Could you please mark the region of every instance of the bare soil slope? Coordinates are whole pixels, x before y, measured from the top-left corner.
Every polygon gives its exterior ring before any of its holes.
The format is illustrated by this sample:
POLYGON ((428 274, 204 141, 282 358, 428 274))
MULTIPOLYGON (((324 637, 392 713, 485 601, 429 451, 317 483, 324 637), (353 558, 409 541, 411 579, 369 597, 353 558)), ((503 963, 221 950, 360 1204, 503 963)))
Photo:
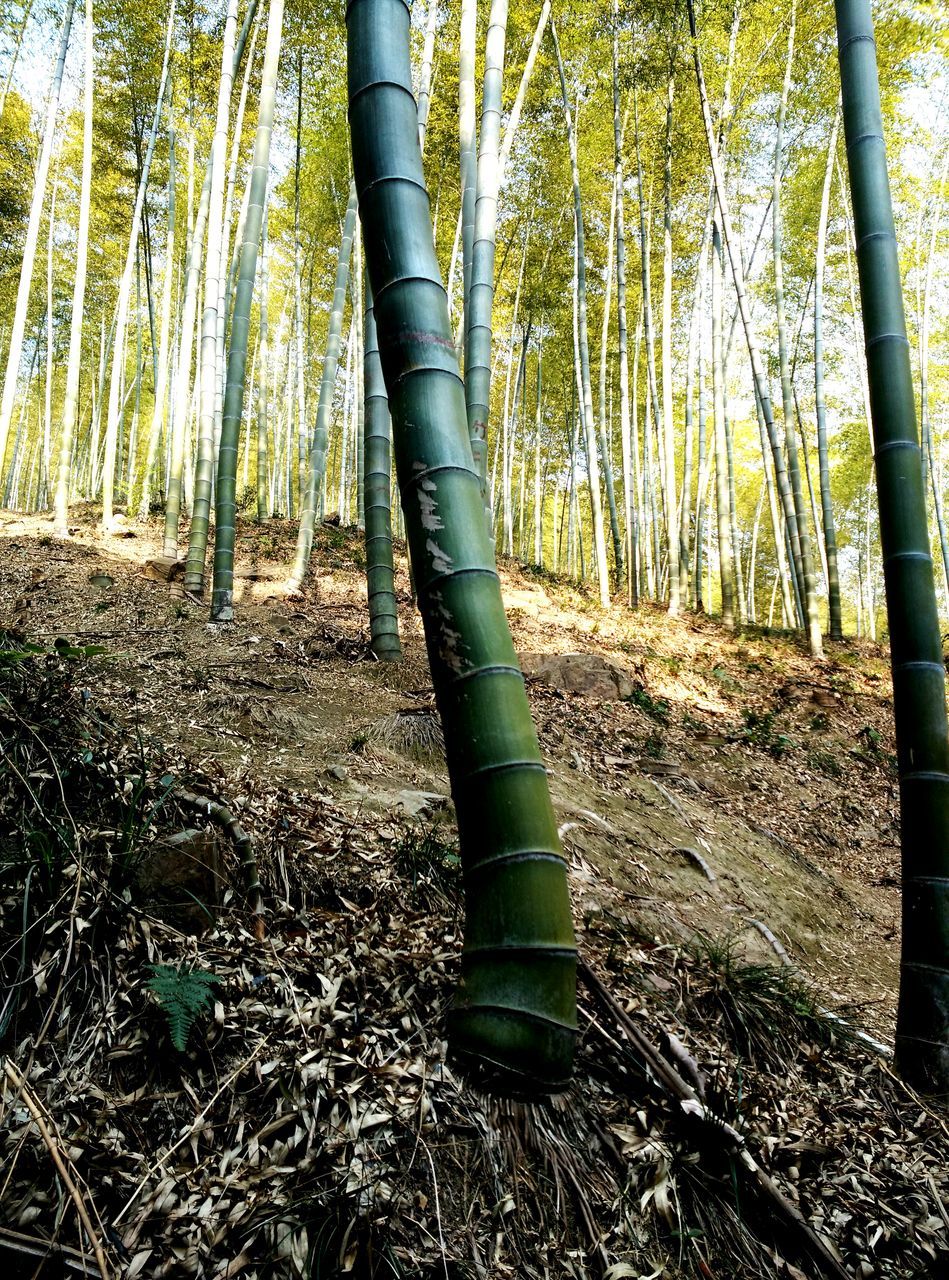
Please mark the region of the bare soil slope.
MULTIPOLYGON (((501 1107, 466 1090, 445 1065, 439 1029, 460 937, 450 804, 421 631, 402 566, 404 663, 379 665, 369 655, 361 538, 324 526, 304 598, 282 596, 294 530, 280 523, 241 529, 236 623, 210 627, 205 609, 146 568, 158 551, 157 529, 138 525, 105 540, 87 523, 68 544, 53 540, 42 522, 0 520, 0 627, 39 644, 102 645, 76 677, 100 712, 177 761, 182 779, 228 805, 252 835, 276 911, 265 938, 256 937, 236 894, 226 895, 201 937, 136 902, 113 953, 109 990, 57 1008, 62 1036, 24 1024, 7 1087, 26 1077, 100 1210, 115 1275, 332 1275, 340 1267, 368 1275, 810 1275, 790 1244, 760 1228, 770 1211, 730 1202, 728 1170, 695 1176, 693 1145, 651 1106, 615 1030, 585 1004, 578 1089, 543 1112, 501 1107), (146 1050, 162 1030, 143 986, 144 961, 204 965, 223 983, 212 1026, 195 1030, 187 1058, 163 1049, 157 1067, 146 1050)), ((570 867, 580 950, 628 1010, 687 1042, 723 1113, 762 1146, 783 1189, 859 1276, 939 1275, 948 1238, 944 1121, 895 1083, 884 1061, 820 1028, 816 1005, 836 1010, 886 1043, 892 1036, 898 952, 898 826, 886 654, 873 646, 843 643, 814 665, 791 638, 751 631, 736 639, 705 618, 670 619, 654 610, 603 612, 577 588, 504 565, 501 579, 525 670, 570 867)), ((57 1184, 29 1116, 12 1094, 3 1113, 7 1143, 22 1172, 0 1191, 9 1248, 28 1256, 36 1219, 15 1189, 57 1184)), ((49 956, 74 963, 72 942, 50 926, 49 956)))

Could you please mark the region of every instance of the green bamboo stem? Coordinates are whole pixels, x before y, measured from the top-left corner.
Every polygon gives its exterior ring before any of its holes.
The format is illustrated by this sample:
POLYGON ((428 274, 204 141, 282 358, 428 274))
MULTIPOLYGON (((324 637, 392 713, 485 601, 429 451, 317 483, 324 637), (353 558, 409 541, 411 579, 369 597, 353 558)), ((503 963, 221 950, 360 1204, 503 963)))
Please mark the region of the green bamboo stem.
MULTIPOLYGON (((59 536, 68 536, 68 511, 75 433, 78 411, 83 328, 88 257, 88 238, 91 203, 94 81, 94 23, 92 0, 85 0, 84 43, 82 170, 76 250, 76 267, 73 293, 66 383, 61 420, 59 461, 54 503, 54 528, 59 536)), ((25 9, 23 27, 32 6, 30 2, 25 9)))
POLYGON ((268 183, 270 150, 285 0, 270 0, 253 160, 248 187, 248 199, 228 355, 217 477, 211 621, 225 622, 233 620, 233 583, 236 528, 236 493, 239 434, 242 417, 251 310, 268 183))
POLYGON ((794 505, 794 524, 789 523, 799 590, 804 607, 804 619, 812 656, 822 658, 822 640, 818 613, 812 549, 802 485, 796 433, 783 281, 783 173, 784 127, 791 84, 796 30, 796 0, 792 0, 785 72, 779 106, 773 166, 772 234, 776 311, 782 406, 789 477, 794 505))
POLYGON ((463 383, 459 376, 446 299, 432 241, 429 205, 423 177, 409 59, 409 10, 404 0, 351 0, 348 7, 350 116, 353 157, 383 367, 393 420, 397 471, 436 696, 444 730, 460 837, 466 892, 466 937, 459 991, 449 1022, 449 1041, 455 1054, 484 1071, 490 1084, 510 1092, 562 1088, 570 1077, 575 1035, 575 951, 565 868, 526 693, 506 621, 482 502, 481 477, 471 454, 463 383))
POLYGON ((325 476, 329 434, 329 420, 338 368, 343 318, 357 211, 356 186, 352 183, 345 216, 338 260, 326 350, 322 373, 315 428, 309 459, 306 495, 300 521, 294 562, 286 586, 288 594, 294 594, 301 589, 310 561, 319 493, 325 476))
POLYGON ((379 354, 372 296, 367 286, 364 310, 364 331, 365 440, 364 447, 365 538, 371 643, 374 655, 382 661, 397 661, 401 656, 397 603, 394 587, 391 510, 391 428, 387 395, 379 354))
POLYGON ((470 283, 466 304, 465 384, 469 432, 473 456, 482 476, 482 488, 487 484, 487 428, 490 410, 491 358, 497 216, 500 168, 499 162, 503 76, 508 8, 508 0, 492 0, 485 50, 485 62, 477 166, 477 192, 474 213, 470 283))
POLYGON ((574 204, 576 263, 577 332, 582 416, 585 436, 587 469, 593 538, 596 557, 600 604, 605 610, 610 607, 610 583, 603 518, 597 436, 594 416, 590 367, 587 307, 585 238, 576 130, 567 88, 566 77, 555 24, 551 22, 549 27, 558 69, 571 164, 574 204))
POLYGON ((197 456, 189 542, 184 577, 184 589, 198 596, 204 594, 206 557, 215 466, 215 411, 219 379, 217 375, 217 320, 219 304, 219 287, 223 248, 223 219, 225 192, 225 162, 230 98, 236 69, 235 42, 237 0, 228 0, 223 43, 215 128, 209 162, 210 186, 204 281, 204 292, 199 359, 200 405, 197 456))
POLYGON ((900 776, 903 913, 900 992, 897 1017, 896 1062, 903 1075, 917 1087, 949 1092, 949 730, 946 717, 945 674, 927 521, 911 368, 884 142, 873 26, 868 0, 835 0, 845 136, 853 207, 874 442, 884 576, 888 611, 898 763, 900 776))
POLYGON ((823 318, 824 312, 824 276, 826 253, 826 240, 834 162, 837 151, 840 116, 838 109, 835 116, 829 141, 818 228, 814 306, 814 367, 820 497, 826 556, 829 611, 829 632, 832 640, 839 640, 843 637, 841 602, 837 555, 836 533, 831 492, 824 376, 823 318))

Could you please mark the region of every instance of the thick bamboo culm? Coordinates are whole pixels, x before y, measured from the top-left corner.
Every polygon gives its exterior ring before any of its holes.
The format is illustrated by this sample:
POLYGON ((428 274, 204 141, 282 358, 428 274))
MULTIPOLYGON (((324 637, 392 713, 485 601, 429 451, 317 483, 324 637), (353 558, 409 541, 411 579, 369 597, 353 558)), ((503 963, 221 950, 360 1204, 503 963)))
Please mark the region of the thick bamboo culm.
POLYGON ((404 0, 351 0, 348 9, 350 119, 353 159, 381 357, 391 411, 399 486, 457 813, 466 893, 466 936, 460 984, 448 1025, 451 1048, 501 1090, 512 1092, 561 1089, 570 1078, 576 1029, 576 958, 565 866, 522 676, 506 621, 481 497, 481 477, 471 455, 465 401, 443 287, 433 245, 429 203, 423 176, 409 58, 409 9, 404 0))

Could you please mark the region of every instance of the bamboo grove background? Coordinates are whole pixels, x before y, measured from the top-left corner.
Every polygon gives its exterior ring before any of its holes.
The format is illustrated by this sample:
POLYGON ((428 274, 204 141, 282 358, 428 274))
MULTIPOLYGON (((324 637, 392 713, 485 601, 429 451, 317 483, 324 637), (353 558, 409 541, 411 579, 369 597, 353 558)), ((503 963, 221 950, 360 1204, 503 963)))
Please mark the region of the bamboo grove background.
MULTIPOLYGON (((828 630, 875 636, 883 625, 882 582, 851 216, 837 106, 839 81, 831 4, 706 3, 696 7, 693 45, 686 3, 541 5, 416 4, 413 8, 414 77, 437 248, 466 383, 469 424, 498 552, 591 581, 605 601, 650 599, 723 613, 726 620, 809 626, 812 648, 828 630), (728 223, 711 203, 712 151, 728 207, 728 223)), ((344 523, 363 522, 365 436, 363 251, 351 204, 342 7, 264 4, 257 5, 13 4, 4 11, 0 98, 0 429, 4 506, 52 512, 67 527, 66 502, 102 502, 104 518, 166 510, 166 552, 188 549, 188 586, 205 587, 218 617, 227 617, 227 522, 218 516, 214 560, 203 540, 223 496, 243 517, 303 519, 290 585, 304 582, 313 519, 338 510, 344 523), (235 463, 232 489, 215 476, 221 440, 235 463)), ((875 5, 880 70, 941 613, 948 617, 949 552, 944 527, 949 366, 949 223, 945 211, 949 140, 949 19, 938 2, 875 5)))

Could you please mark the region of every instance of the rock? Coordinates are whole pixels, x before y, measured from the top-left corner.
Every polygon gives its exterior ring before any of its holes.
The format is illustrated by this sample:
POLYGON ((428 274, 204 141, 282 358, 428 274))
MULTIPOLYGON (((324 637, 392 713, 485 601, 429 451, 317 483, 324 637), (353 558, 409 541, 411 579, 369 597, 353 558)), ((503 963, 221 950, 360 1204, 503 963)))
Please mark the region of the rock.
POLYGON ((152 580, 170 582, 183 574, 184 562, 174 557, 157 557, 146 561, 144 571, 146 577, 152 580))
POLYGON ((629 675, 619 667, 598 655, 592 654, 536 654, 526 653, 519 655, 523 672, 527 678, 541 681, 559 690, 603 701, 610 701, 630 697, 634 687, 629 675))
POLYGON ((138 899, 147 902, 153 913, 186 932, 201 933, 214 922, 218 902, 221 861, 218 837, 215 833, 186 829, 157 840, 144 852, 134 878, 133 891, 138 899))
POLYGON ((110 575, 100 572, 94 572, 89 575, 88 580, 91 585, 101 588, 110 588, 113 584, 114 580, 110 575))
POLYGON ((347 768, 341 765, 337 764, 328 767, 326 771, 328 776, 340 782, 345 782, 349 776, 349 772, 347 768))
POLYGON ((451 807, 451 801, 449 797, 440 794, 420 791, 403 790, 396 793, 395 800, 396 806, 402 809, 406 816, 413 817, 429 816, 451 807))

